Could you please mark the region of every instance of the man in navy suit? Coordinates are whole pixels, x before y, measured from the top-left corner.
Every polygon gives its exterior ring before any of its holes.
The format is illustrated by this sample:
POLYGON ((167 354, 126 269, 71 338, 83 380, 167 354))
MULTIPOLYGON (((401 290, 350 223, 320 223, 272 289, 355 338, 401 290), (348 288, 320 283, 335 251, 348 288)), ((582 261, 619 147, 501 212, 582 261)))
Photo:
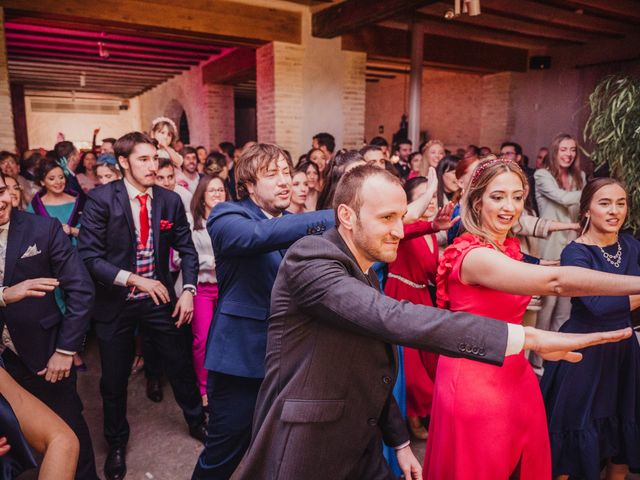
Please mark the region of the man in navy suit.
POLYGON ((104 433, 110 448, 105 464, 105 475, 109 480, 122 479, 126 473, 126 447, 129 436, 129 427, 126 417, 127 385, 134 354, 134 332, 138 326, 142 334, 147 335, 160 355, 175 396, 193 437, 203 441, 205 432, 202 402, 197 386, 189 347, 185 339, 183 327, 191 321, 198 270, 198 257, 192 241, 190 229, 182 202, 177 194, 154 185, 158 162, 155 142, 145 134, 132 132, 118 139, 114 146, 116 157, 124 173, 124 179, 94 189, 90 194, 84 210, 78 250, 96 284, 96 305, 94 317, 100 350, 102 369, 101 388, 104 416, 104 433), (177 299, 169 269, 169 253, 171 247, 180 254, 184 286, 181 295, 177 299))
POLYGON ((246 148, 235 166, 239 202, 223 202, 214 208, 207 222, 216 260, 216 271, 219 288, 219 298, 208 339, 205 367, 209 370, 207 388, 209 419, 205 449, 199 459, 193 474, 193 479, 226 479, 230 477, 247 448, 251 437, 251 426, 256 399, 264 374, 266 343, 271 291, 280 264, 287 248, 302 236, 321 233, 334 225, 334 211, 330 210, 294 215, 284 212, 290 203, 293 169, 289 157, 276 145, 256 144, 246 148))
POLYGON ((57 414, 72 428, 80 442, 80 453, 76 475, 78 479, 97 479, 93 449, 87 425, 82 414, 83 406, 76 389, 76 373, 72 366, 72 356, 82 348, 92 311, 94 296, 93 284, 77 253, 57 220, 12 210, 11 198, 3 177, 0 173, 0 284, 0 330, 2 334, 2 356, 7 370, 21 386, 38 398, 57 414), (63 315, 58 307, 53 292, 58 285, 63 290, 66 309, 63 315))

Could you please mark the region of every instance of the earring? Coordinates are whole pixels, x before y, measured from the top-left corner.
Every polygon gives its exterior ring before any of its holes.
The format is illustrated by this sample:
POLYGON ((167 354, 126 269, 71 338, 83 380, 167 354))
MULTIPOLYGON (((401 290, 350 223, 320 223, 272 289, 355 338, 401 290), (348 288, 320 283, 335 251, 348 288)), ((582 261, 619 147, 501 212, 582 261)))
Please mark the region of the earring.
POLYGON ((580 236, 583 236, 588 228, 590 221, 590 217, 587 213, 586 218, 586 220, 585 224, 583 228, 580 236))

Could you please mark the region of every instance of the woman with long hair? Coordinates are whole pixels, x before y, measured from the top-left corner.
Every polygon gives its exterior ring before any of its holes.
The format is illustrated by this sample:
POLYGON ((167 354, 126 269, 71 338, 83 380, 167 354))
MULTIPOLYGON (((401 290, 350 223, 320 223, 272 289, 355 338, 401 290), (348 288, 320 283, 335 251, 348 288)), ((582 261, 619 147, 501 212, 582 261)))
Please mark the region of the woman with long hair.
POLYGON ((93 151, 86 151, 81 154, 80 161, 76 171, 76 176, 79 184, 85 194, 100 184, 95 174, 94 169, 97 163, 97 158, 93 151))
POLYGON ((63 169, 54 159, 42 159, 36 171, 36 180, 42 189, 34 195, 31 203, 26 211, 42 216, 56 218, 61 222, 63 230, 70 238, 75 246, 77 236, 79 235, 80 219, 84 201, 82 196, 75 192, 67 190, 66 178, 63 169))
MULTIPOLYGON (((597 346, 583 351, 583 359, 578 365, 561 362, 546 362, 541 385, 547 411, 554 475, 558 479, 579 478, 587 480, 599 480, 602 468, 606 465, 607 480, 624 480, 630 468, 636 472, 640 470, 640 348, 636 337, 618 343, 597 346)), ((611 178, 597 178, 587 184, 581 194, 579 218, 583 234, 564 249, 561 256, 561 265, 584 267, 595 271, 640 276, 640 243, 632 235, 620 232, 628 212, 628 194, 621 183, 611 178)), ((571 317, 561 326, 560 331, 571 333, 614 330, 631 326, 631 312, 640 306, 640 295, 607 297, 598 295, 572 298, 571 317)))
POLYGON ((13 208, 20 210, 24 210, 23 199, 23 194, 21 186, 15 178, 10 176, 4 176, 5 184, 10 194, 13 208))
MULTIPOLYGON (((536 198, 540 217, 561 222, 576 222, 578 218, 579 204, 582 189, 586 182, 586 177, 580 166, 580 157, 577 141, 569 134, 560 134, 554 138, 549 148, 549 153, 545 159, 544 167, 535 171, 536 198)), ((555 296, 547 296, 542 299, 542 308, 538 314, 537 327, 548 330, 558 330, 562 323, 569 318, 571 306, 569 299, 555 296)), ((541 258, 552 260, 559 259, 562 251, 578 234, 574 231, 555 232, 546 239, 539 242, 541 258)))
POLYGON ((194 311, 192 323, 193 341, 193 356, 195 369, 203 402, 207 405, 206 386, 207 372, 204 366, 204 362, 207 338, 209 330, 218 299, 218 287, 215 266, 215 261, 211 239, 206 229, 206 221, 212 209, 218 204, 228 200, 229 194, 224 182, 220 177, 205 175, 200 180, 191 201, 191 213, 193 220, 192 238, 199 258, 199 269, 196 295, 194 299, 194 311))
POLYGON ((361 154, 355 150, 341 150, 335 156, 328 169, 325 174, 325 179, 324 186, 318 199, 317 206, 318 210, 333 208, 333 199, 337 185, 341 177, 345 173, 358 166, 366 164, 366 162, 361 154))
POLYGON ((306 172, 306 165, 300 164, 295 168, 292 177, 291 202, 287 210, 292 213, 303 213, 307 211, 306 206, 306 202, 308 198, 308 194, 310 190, 306 172))
POLYGON ((305 204, 306 211, 315 211, 317 206, 318 201, 321 190, 321 176, 319 166, 315 163, 310 161, 306 161, 298 165, 297 169, 303 170, 306 174, 308 186, 307 198, 305 204))
POLYGON ((454 195, 459 192, 461 188, 456 175, 456 168, 460 161, 460 157, 453 155, 445 155, 439 162, 436 168, 436 172, 438 184, 438 188, 436 196, 438 209, 440 208, 449 202, 454 200, 454 195))
POLYGON ((445 150, 443 142, 436 139, 432 139, 425 144, 421 149, 422 157, 422 163, 420 171, 423 176, 426 176, 429 168, 437 168, 439 163, 445 155, 445 150))
MULTIPOLYGON (((424 471, 424 478, 431 480, 454 480, 472 477, 478 480, 508 479, 515 475, 522 480, 549 479, 551 474, 551 460, 546 415, 538 381, 523 352, 507 357, 501 367, 458 358, 440 357, 438 367, 424 471)), ((461 201, 462 223, 464 231, 445 251, 440 260, 437 277, 437 303, 439 307, 491 317, 512 324, 520 324, 531 295, 558 294, 566 296, 597 295, 626 295, 637 293, 631 288, 634 278, 573 267, 553 267, 534 265, 523 262, 518 240, 512 237, 510 232, 523 210, 528 188, 527 177, 514 161, 495 158, 481 162, 473 172, 461 201)), ((562 357, 547 356, 547 360, 579 361, 582 357, 579 352, 572 352, 562 357)), ((461 337, 460 349, 472 348, 461 337)), ((479 355, 483 355, 482 346, 475 346, 479 355)))

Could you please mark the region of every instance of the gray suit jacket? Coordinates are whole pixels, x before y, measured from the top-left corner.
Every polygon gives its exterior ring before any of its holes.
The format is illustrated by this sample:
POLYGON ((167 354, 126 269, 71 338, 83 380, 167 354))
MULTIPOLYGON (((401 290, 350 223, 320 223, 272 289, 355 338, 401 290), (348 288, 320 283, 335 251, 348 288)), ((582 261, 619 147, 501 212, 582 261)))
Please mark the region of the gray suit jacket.
POLYGON ((374 280, 363 273, 337 230, 332 229, 323 236, 312 236, 301 239, 290 248, 280 267, 272 293, 271 316, 269 322, 265 379, 259 394, 254 419, 251 446, 231 479, 275 479, 336 480, 354 478, 391 478, 381 452, 380 435, 388 445, 397 446, 407 441, 409 437, 392 394, 397 368, 395 343, 433 351, 450 356, 461 356, 498 365, 503 362, 507 339, 507 323, 394 300, 380 293, 374 280))

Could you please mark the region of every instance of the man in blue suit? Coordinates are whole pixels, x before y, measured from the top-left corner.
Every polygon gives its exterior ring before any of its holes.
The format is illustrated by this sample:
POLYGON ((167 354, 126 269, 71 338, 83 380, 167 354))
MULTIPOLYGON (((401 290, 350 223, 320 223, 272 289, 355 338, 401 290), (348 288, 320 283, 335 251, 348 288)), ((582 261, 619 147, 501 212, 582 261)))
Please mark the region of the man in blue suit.
POLYGON ((272 287, 280 264, 287 248, 304 235, 320 234, 334 225, 334 211, 330 210, 294 215, 288 214, 285 210, 290 204, 292 181, 291 177, 292 167, 289 157, 276 145, 256 144, 244 150, 235 167, 239 202, 223 202, 214 208, 207 223, 214 250, 219 291, 218 304, 209 333, 205 366, 209 372, 207 388, 209 417, 205 447, 194 470, 193 479, 228 479, 240 461, 249 444, 251 436, 251 426, 257 394, 264 376, 267 330, 272 287))
POLYGON ((105 464, 105 474, 108 480, 120 480, 126 475, 126 447, 129 436, 129 425, 126 418, 127 385, 134 354, 134 332, 137 327, 148 337, 160 355, 175 396, 193 437, 204 441, 204 413, 191 358, 191 351, 184 338, 184 326, 191 321, 199 263, 182 201, 176 193, 154 185, 158 162, 154 140, 139 132, 132 132, 118 139, 114 147, 117 159, 124 172, 124 179, 96 188, 90 193, 84 212, 78 250, 97 286, 95 319, 102 366, 101 391, 104 415, 104 434, 110 448, 105 464), (176 296, 169 268, 170 247, 180 254, 184 286, 180 297, 176 296))
POLYGON ((9 373, 20 385, 48 406, 68 424, 80 441, 80 453, 76 475, 76 479, 97 479, 93 450, 88 428, 82 414, 83 406, 76 389, 76 373, 72 366, 72 356, 82 348, 91 315, 94 298, 93 284, 77 253, 57 220, 13 210, 10 195, 3 177, 0 173, 0 285, 0 330, 2 334, 2 358, 9 373), (66 308, 64 314, 58 308, 53 291, 58 285, 63 290, 66 308))

